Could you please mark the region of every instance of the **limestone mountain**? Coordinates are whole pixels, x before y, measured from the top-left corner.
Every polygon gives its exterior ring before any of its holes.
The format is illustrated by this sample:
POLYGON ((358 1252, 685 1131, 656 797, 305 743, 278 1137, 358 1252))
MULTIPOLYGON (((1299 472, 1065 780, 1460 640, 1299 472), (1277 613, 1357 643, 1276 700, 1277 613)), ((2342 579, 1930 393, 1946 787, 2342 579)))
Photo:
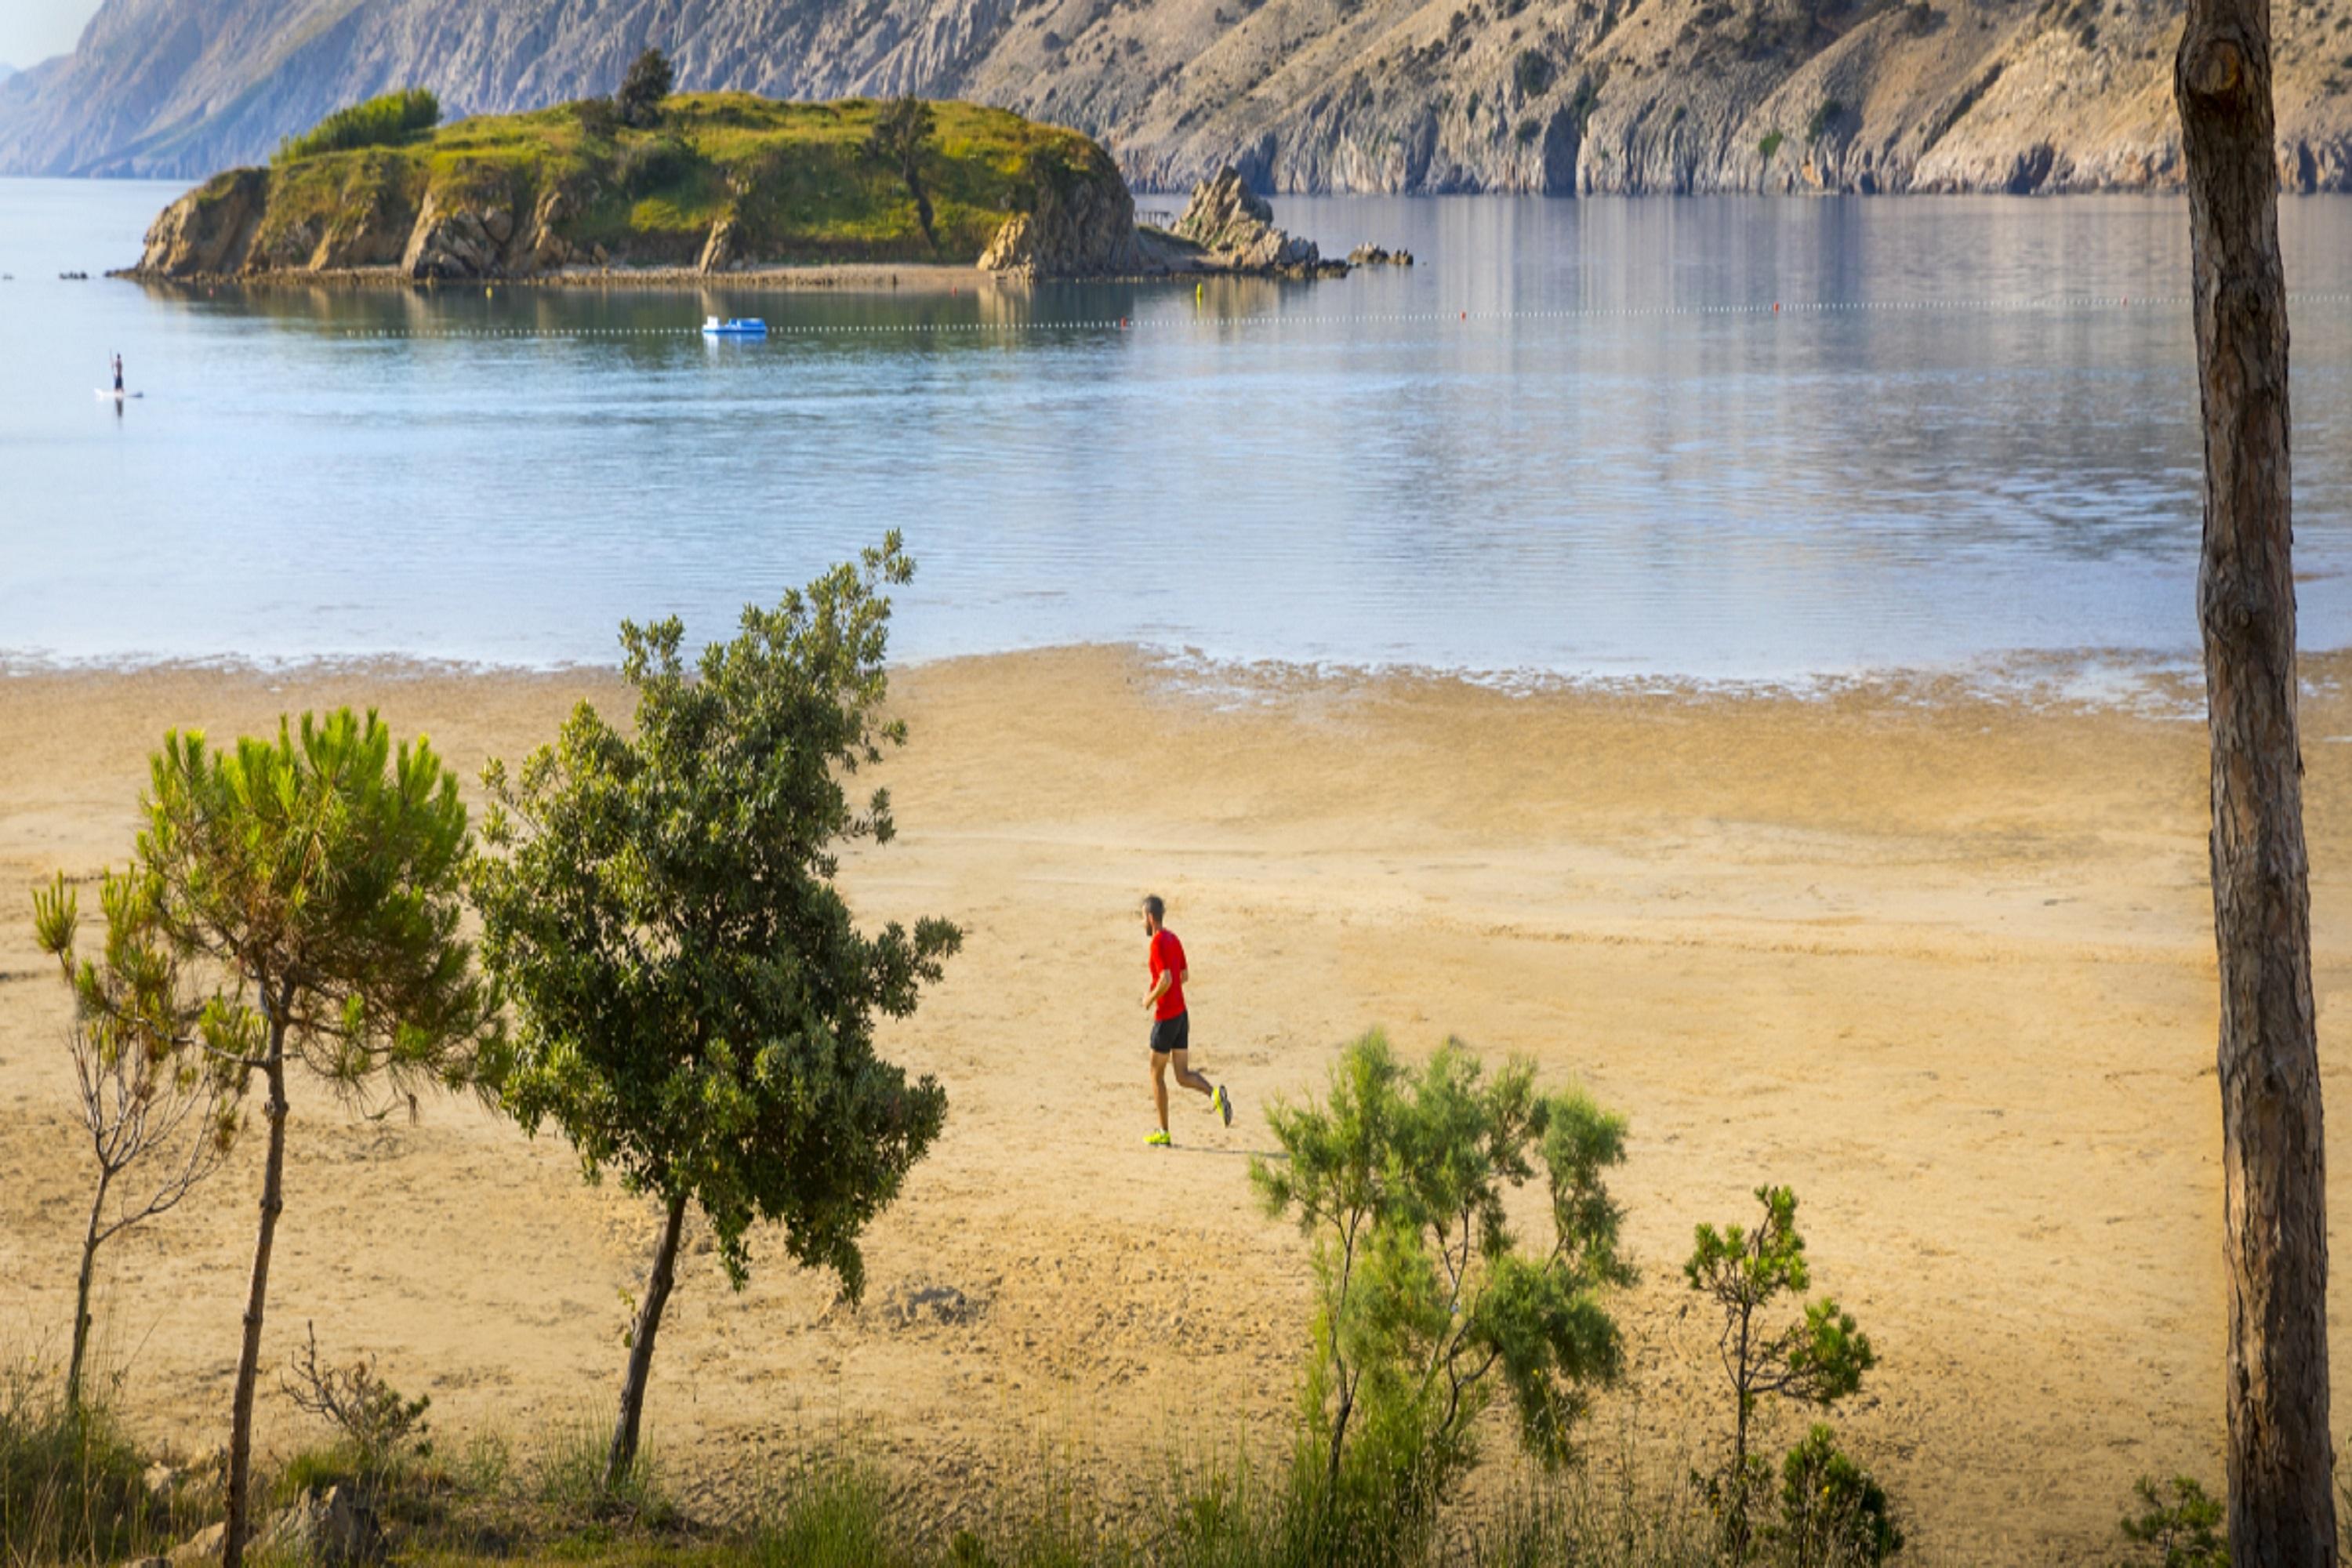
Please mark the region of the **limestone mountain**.
MULTIPOLYGON (((397 86, 431 87, 451 114, 524 109, 611 89, 637 49, 657 44, 676 60, 680 89, 743 89, 775 97, 829 99, 911 92, 978 100, 1077 129, 1104 142, 1139 188, 1183 189, 1230 163, 1257 189, 1379 191, 2059 190, 2176 185, 2182 167, 2169 81, 2182 0, 106 0, 75 52, 0 83, 0 172, 197 174, 263 157, 281 137, 339 106, 397 86)), ((2289 189, 2352 189, 2352 0, 2277 0, 2278 160, 2289 189)))

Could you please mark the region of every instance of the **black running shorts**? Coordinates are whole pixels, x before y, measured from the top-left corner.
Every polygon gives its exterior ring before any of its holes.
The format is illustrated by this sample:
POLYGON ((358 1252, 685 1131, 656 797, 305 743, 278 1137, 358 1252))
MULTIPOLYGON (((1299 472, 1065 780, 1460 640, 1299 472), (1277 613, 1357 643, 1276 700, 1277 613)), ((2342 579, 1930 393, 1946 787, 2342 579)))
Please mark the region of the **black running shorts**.
POLYGON ((1189 1049, 1189 1012, 1166 1019, 1155 1019, 1151 1026, 1150 1040, 1151 1051, 1156 1055, 1189 1049))

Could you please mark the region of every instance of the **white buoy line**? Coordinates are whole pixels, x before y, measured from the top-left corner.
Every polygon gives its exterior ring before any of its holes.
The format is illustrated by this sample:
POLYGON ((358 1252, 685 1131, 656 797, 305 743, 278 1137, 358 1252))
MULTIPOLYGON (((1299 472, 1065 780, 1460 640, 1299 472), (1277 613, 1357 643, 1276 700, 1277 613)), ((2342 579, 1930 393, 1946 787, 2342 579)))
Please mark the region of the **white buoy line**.
MULTIPOLYGON (((1228 315, 1209 311, 1161 314, 1150 317, 1045 319, 996 321, 922 321, 873 323, 770 323, 767 337, 847 337, 956 333, 1004 335, 1095 331, 1140 331, 1214 326, 1303 325, 1320 326, 1498 323, 1541 321, 1659 319, 1706 316, 1760 316, 1806 314, 2049 312, 2185 307, 2192 301, 2186 293, 2146 296, 2047 296, 1948 300, 1779 301, 1710 305, 1294 314, 1276 312, 1228 315)), ((560 339, 692 338, 700 334, 699 326, 582 326, 517 328, 416 327, 340 329, 336 335, 352 340, 452 339, 519 341, 560 339)), ((2352 304, 2352 291, 2289 292, 2289 305, 2352 304)))

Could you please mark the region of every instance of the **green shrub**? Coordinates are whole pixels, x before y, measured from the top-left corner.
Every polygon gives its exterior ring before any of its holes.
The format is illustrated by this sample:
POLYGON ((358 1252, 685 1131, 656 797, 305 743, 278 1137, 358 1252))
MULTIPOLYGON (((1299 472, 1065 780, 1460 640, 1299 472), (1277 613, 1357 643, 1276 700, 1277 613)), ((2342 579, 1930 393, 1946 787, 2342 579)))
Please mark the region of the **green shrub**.
POLYGON ((1275 1106, 1268 1122, 1287 1160, 1252 1159, 1251 1174, 1270 1214, 1295 1215, 1315 1247, 1316 1300, 1295 1476, 1300 1514, 1314 1523, 1318 1558, 1349 1562, 1402 1547, 1475 1460, 1475 1419, 1499 1394, 1512 1404, 1522 1445, 1547 1466, 1568 1460, 1591 1386, 1613 1381, 1622 1362, 1618 1331, 1600 1296, 1633 1278, 1617 1249, 1622 1216, 1602 1179, 1623 1157, 1624 1123, 1580 1094, 1538 1094, 1531 1064, 1515 1059, 1490 1078, 1470 1051, 1451 1039, 1417 1072, 1398 1062, 1378 1030, 1349 1045, 1334 1068, 1327 1102, 1275 1106), (1505 1213, 1504 1195, 1541 1170, 1552 1237, 1539 1249, 1521 1250, 1505 1213))
POLYGON ((593 140, 609 141, 616 135, 621 126, 620 114, 612 100, 605 98, 594 98, 576 101, 571 107, 584 135, 593 140))
POLYGON ((1541 127, 1538 121, 1531 117, 1520 121, 1515 130, 1515 139, 1522 146, 1532 143, 1541 132, 1541 127))
POLYGON ((1759 141, 1759 150, 1761 160, 1767 163, 1770 163, 1785 141, 1783 133, 1777 130, 1766 133, 1759 141))
POLYGON ((1530 48, 1522 51, 1517 58, 1514 67, 1514 80, 1521 98, 1533 98, 1546 91, 1555 79, 1556 68, 1553 62, 1540 51, 1530 48))
POLYGON ((0 1371, 0 1561, 13 1564, 74 1562, 111 1563, 170 1544, 174 1523, 173 1499, 151 1494, 145 1478, 152 1460, 122 1432, 105 1403, 86 1394, 78 1406, 68 1402, 38 1363, 21 1362, 0 1371))
POLYGON ((1817 107, 1809 119, 1806 133, 1807 143, 1817 143, 1823 136, 1840 126, 1845 115, 1844 106, 1836 99, 1826 99, 1817 107))
POLYGON ((701 160, 694 148, 676 135, 663 134, 626 145, 616 161, 615 173, 619 184, 633 197, 641 197, 684 184, 697 171, 701 160))
POLYGON ((1889 1498, 1878 1482, 1838 1447, 1830 1426, 1815 1424, 1806 1437, 1788 1453, 1783 1463, 1780 1523, 1773 1534, 1782 1560, 1792 1568, 1874 1568, 1901 1551, 1905 1537, 1894 1521, 1889 1498))
POLYGON ((2230 1561, 2221 1500, 2209 1496, 2196 1479, 2179 1476, 2170 1482, 2168 1498, 2153 1478, 2142 1477, 2134 1486, 2142 1511, 2121 1521, 2120 1529, 2126 1539, 2145 1549, 2134 1558, 2155 1568, 2227 1568, 2230 1561))
POLYGON ((436 96, 426 89, 412 88, 386 94, 333 112, 306 132, 283 141, 273 158, 279 163, 351 148, 397 144, 438 124, 441 110, 436 96))
POLYGON ((1874 1351, 1853 1320, 1831 1297, 1802 1303, 1801 1316, 1772 1322, 1776 1304, 1783 1296, 1801 1300, 1811 1285, 1804 1239, 1796 1226, 1798 1199, 1787 1187, 1765 1186, 1754 1191, 1763 1213, 1757 1225, 1697 1226, 1693 1253, 1683 1268, 1689 1288, 1714 1301, 1722 1318, 1717 1347, 1734 1394, 1734 1443, 1729 1460, 1710 1484, 1729 1557, 1744 1562, 1754 1532, 1758 1505, 1769 1496, 1769 1464, 1751 1453, 1751 1426, 1767 1397, 1827 1407, 1858 1391, 1864 1375, 1875 1363, 1874 1351))

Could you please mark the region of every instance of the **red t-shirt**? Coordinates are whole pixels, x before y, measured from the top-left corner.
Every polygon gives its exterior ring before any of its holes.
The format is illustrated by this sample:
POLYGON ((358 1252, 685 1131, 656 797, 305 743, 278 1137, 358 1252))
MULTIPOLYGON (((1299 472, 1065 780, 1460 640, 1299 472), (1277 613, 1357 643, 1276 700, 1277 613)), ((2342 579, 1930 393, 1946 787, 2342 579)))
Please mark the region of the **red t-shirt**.
MULTIPOLYGON (((1150 947, 1149 965, 1151 983, 1156 985, 1162 973, 1171 972, 1180 976, 1188 968, 1182 945, 1172 932, 1163 928, 1152 936, 1150 947)), ((1181 1016, 1186 1009, 1180 978, 1171 982, 1168 990, 1160 996, 1154 1010, 1155 1019, 1165 1020, 1181 1016)))

